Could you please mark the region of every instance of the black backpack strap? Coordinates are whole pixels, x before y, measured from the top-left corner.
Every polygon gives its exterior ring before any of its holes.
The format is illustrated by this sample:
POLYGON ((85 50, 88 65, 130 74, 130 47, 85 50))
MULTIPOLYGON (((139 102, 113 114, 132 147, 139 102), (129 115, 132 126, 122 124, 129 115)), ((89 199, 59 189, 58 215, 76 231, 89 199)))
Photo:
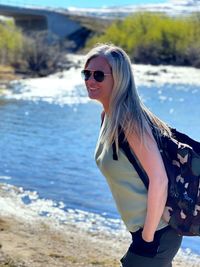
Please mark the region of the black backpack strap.
POLYGON ((139 176, 143 182, 146 188, 148 189, 149 183, 149 179, 146 173, 139 162, 139 161, 134 153, 132 152, 128 143, 125 139, 125 137, 123 131, 120 131, 119 138, 119 146, 124 152, 126 156, 137 172, 139 176))
MULTIPOLYGON (((112 145, 113 153, 113 160, 118 160, 118 158, 116 150, 116 145, 114 141, 112 145)), ((101 128, 102 126, 104 121, 105 115, 105 111, 102 111, 101 116, 101 128)))
POLYGON ((116 149, 116 144, 114 141, 112 145, 113 153, 113 160, 116 160, 117 162, 118 158, 118 157, 116 149))
MULTIPOLYGON (((132 152, 128 143, 125 139, 125 136, 120 126, 119 129, 119 146, 124 152, 126 156, 137 172, 139 176, 143 182, 146 188, 148 189, 149 184, 149 180, 147 175, 133 152, 132 152)), ((113 160, 118 160, 118 156, 116 150, 116 145, 114 141, 112 145, 113 153, 113 160)), ((105 114, 104 110, 101 115, 101 127, 102 125, 104 120, 105 114)))

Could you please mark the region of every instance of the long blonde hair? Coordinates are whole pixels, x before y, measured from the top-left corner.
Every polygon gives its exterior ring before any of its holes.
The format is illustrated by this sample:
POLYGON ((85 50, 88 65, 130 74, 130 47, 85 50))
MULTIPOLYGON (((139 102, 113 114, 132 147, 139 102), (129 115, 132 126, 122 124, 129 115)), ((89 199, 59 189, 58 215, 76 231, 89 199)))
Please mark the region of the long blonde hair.
POLYGON ((112 93, 110 100, 109 111, 107 118, 107 123, 103 130, 100 138, 102 142, 109 146, 115 141, 116 147, 118 153, 118 145, 119 125, 125 133, 126 139, 133 132, 145 143, 144 137, 146 131, 148 134, 148 129, 147 125, 151 123, 156 127, 160 129, 165 135, 171 136, 171 132, 169 126, 157 117, 142 103, 135 85, 133 73, 130 59, 123 49, 120 48, 111 44, 99 44, 93 48, 87 55, 85 66, 87 66, 90 60, 98 56, 104 57, 110 65, 112 72, 114 83, 112 93))

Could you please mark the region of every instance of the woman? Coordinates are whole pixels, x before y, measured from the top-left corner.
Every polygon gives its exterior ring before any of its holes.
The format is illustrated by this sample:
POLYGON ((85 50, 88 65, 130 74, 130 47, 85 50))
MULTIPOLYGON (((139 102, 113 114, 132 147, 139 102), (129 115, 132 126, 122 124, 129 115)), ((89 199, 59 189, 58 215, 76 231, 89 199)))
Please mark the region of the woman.
POLYGON ((94 48, 88 53, 84 69, 82 73, 85 82, 89 97, 98 101, 103 105, 102 121, 102 125, 95 153, 96 162, 102 173, 106 177, 117 206, 119 213, 127 228, 132 234, 132 242, 127 252, 121 260, 123 267, 168 267, 172 266, 172 260, 177 252, 181 244, 181 237, 162 220, 162 216, 166 202, 167 196, 168 180, 161 156, 151 130, 151 123, 166 135, 171 135, 169 127, 146 108, 141 101, 136 90, 130 59, 122 49, 113 45, 106 45, 102 44, 94 48), (149 179, 149 185, 148 192, 133 166, 123 152, 119 147, 118 139, 120 132, 119 128, 124 133, 125 139, 128 143, 130 148, 147 174, 149 179))

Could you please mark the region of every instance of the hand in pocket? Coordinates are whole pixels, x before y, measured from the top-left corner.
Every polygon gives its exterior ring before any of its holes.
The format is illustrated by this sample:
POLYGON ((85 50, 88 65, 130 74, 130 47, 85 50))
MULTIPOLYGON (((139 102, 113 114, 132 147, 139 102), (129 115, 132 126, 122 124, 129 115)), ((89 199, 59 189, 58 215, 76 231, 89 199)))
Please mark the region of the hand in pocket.
POLYGON ((146 242, 142 237, 142 229, 141 229, 134 233, 133 234, 133 241, 128 249, 132 252, 138 255, 148 257, 155 257, 158 251, 159 246, 159 242, 160 238, 157 237, 155 233, 155 235, 154 240, 151 242, 146 242))

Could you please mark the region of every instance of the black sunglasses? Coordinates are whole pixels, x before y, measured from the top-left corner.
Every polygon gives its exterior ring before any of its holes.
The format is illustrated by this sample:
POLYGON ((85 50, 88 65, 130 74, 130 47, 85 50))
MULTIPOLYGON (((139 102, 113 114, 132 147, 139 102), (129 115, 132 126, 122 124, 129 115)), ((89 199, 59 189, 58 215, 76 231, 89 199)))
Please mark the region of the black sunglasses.
POLYGON ((88 81, 93 73, 93 77, 95 81, 100 82, 104 82, 102 81, 106 78, 104 77, 112 74, 110 73, 104 73, 103 71, 97 70, 94 71, 90 70, 82 70, 81 72, 82 78, 86 81, 88 81))

